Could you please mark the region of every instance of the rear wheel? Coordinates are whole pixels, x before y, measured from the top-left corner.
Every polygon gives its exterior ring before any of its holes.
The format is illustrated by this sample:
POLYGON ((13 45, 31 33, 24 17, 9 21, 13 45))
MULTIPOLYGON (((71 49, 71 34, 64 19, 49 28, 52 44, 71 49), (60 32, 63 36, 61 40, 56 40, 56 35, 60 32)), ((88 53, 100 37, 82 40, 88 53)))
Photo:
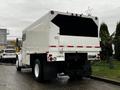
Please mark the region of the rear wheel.
POLYGON ((82 73, 78 71, 79 72, 75 71, 77 72, 73 72, 68 76, 70 76, 70 80, 81 80, 83 76, 82 77, 82 73))
POLYGON ((74 79, 75 81, 76 77, 75 73, 70 73, 72 74, 69 74, 70 79, 69 80, 73 81, 74 79))
POLYGON ((41 64, 40 60, 37 59, 35 62, 33 69, 34 71, 33 72, 35 80, 40 81, 40 82, 44 81, 43 72, 42 68, 43 70, 42 66, 42 62, 41 64))

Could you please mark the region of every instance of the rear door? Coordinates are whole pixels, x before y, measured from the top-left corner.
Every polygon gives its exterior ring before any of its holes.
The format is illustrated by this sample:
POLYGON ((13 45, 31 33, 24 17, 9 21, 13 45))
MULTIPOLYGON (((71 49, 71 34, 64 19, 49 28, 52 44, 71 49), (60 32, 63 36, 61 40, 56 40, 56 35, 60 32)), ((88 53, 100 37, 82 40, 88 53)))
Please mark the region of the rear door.
POLYGON ((58 44, 60 48, 59 49, 63 51, 99 51, 100 49, 99 45, 98 30, 98 22, 97 24, 98 20, 97 17, 84 17, 69 15, 64 15, 58 14, 52 21, 58 28, 59 26, 59 37, 58 44))
POLYGON ((98 38, 90 37, 84 37, 80 36, 82 37, 78 36, 80 37, 76 36, 60 36, 60 45, 61 47, 60 48, 64 51, 85 51, 86 53, 86 51, 90 52, 95 51, 100 51, 99 43, 99 39, 98 38))

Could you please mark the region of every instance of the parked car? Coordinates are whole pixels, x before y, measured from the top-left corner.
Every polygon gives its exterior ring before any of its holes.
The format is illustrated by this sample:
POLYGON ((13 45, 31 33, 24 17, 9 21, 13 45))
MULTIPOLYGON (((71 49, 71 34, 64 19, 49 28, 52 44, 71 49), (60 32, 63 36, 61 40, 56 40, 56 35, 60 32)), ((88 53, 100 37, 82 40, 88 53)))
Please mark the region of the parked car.
POLYGON ((5 48, 7 49, 3 49, 1 55, 2 62, 3 61, 5 62, 9 61, 15 63, 16 61, 17 55, 15 49, 9 48, 5 48))
POLYGON ((0 50, 0 60, 1 62, 3 50, 0 50))
POLYGON ((100 54, 98 53, 90 52, 92 53, 88 53, 88 60, 100 60, 100 54))

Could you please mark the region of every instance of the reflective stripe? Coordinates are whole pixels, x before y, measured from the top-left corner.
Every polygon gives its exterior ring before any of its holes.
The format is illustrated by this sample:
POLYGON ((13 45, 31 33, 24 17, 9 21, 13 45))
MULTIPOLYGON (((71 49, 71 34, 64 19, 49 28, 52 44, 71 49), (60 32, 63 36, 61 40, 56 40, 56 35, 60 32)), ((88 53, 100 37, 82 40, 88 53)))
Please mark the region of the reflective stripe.
POLYGON ((48 46, 51 47, 58 47, 54 45, 50 45, 52 46, 48 46))
POLYGON ((66 47, 70 47, 71 48, 75 46, 73 46, 69 45, 66 47))
POLYGON ((52 46, 48 46, 54 48, 63 47, 74 48, 74 47, 81 48, 100 48, 100 46, 75 46, 69 45, 65 46, 61 45, 58 46, 54 45, 50 45, 52 46))
POLYGON ((100 48, 100 46, 95 46, 95 48, 100 48))
POLYGON ((61 47, 65 47, 62 45, 58 46, 61 47))
POLYGON ((77 48, 83 48, 83 46, 77 46, 77 48))
POLYGON ((86 48, 92 48, 92 46, 86 46, 86 48))

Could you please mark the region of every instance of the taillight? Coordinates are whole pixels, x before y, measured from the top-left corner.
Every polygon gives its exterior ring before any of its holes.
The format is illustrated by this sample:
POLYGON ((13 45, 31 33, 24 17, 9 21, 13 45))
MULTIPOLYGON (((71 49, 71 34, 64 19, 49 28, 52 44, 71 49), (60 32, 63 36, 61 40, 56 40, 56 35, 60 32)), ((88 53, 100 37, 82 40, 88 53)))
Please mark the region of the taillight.
POLYGON ((99 58, 100 58, 100 54, 97 54, 96 57, 99 58))
POLYGON ((49 61, 52 61, 54 59, 51 57, 49 57, 49 61))
POLYGON ((52 57, 52 54, 49 54, 49 57, 52 57))
POLYGON ((52 54, 48 54, 48 60, 47 61, 51 62, 52 61, 56 61, 56 57, 52 57, 54 56, 52 54))

